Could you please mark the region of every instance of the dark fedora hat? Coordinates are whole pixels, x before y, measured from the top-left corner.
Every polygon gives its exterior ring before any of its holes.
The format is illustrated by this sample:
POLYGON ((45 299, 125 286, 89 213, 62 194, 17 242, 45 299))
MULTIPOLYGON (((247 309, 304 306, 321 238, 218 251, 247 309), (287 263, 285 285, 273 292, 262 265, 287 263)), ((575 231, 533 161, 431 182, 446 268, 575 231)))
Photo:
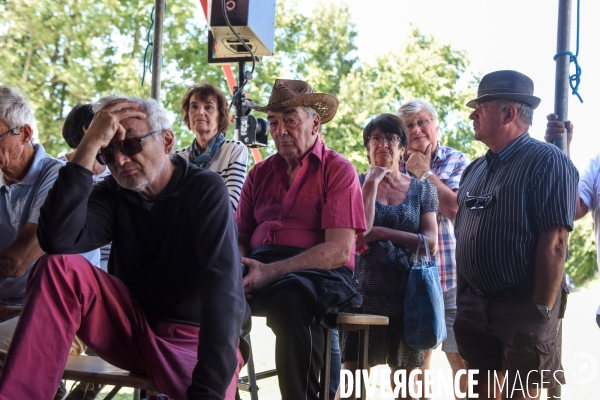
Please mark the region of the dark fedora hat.
POLYGON ((537 108, 540 103, 541 99, 537 97, 533 96, 534 86, 533 81, 525 75, 519 72, 511 70, 503 70, 490 73, 484 76, 481 81, 478 88, 478 96, 476 99, 469 101, 466 105, 471 108, 476 108, 477 103, 488 101, 497 98, 509 99, 530 105, 533 109, 537 108))
POLYGON ((322 93, 315 93, 311 86, 304 81, 298 80, 276 79, 267 105, 263 106, 249 101, 244 102, 248 107, 266 113, 268 109, 289 107, 296 106, 307 106, 313 108, 320 115, 322 124, 329 122, 335 116, 338 106, 338 100, 334 95, 322 93))

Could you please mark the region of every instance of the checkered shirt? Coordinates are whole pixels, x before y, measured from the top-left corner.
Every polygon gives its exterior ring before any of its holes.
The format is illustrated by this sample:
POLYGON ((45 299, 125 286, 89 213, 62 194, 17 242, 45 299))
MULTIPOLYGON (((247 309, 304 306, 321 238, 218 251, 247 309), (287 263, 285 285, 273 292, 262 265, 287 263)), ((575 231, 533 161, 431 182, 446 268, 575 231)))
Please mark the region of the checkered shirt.
MULTIPOLYGON (((435 257, 439 272, 442 290, 444 292, 455 288, 457 284, 456 275, 456 262, 455 258, 456 246, 456 241, 453 224, 449 219, 442 215, 438 212, 438 251, 435 257)), ((454 190, 458 189, 462 173, 471 161, 467 155, 457 150, 450 147, 442 146, 438 142, 436 154, 432 157, 431 170, 445 185, 454 190)), ((401 171, 407 173, 405 162, 401 162, 401 171)))

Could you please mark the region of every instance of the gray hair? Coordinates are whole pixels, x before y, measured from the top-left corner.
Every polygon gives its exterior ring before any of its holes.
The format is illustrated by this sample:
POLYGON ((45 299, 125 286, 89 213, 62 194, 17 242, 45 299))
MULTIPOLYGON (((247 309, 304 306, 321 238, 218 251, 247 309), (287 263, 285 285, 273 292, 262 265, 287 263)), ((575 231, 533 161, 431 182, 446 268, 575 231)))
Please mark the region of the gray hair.
POLYGON ((533 113, 533 108, 529 105, 525 103, 518 102, 510 100, 497 98, 498 109, 497 112, 499 114, 506 111, 510 106, 515 106, 517 110, 517 114, 520 118, 528 127, 532 125, 533 113))
POLYGON ((314 108, 307 106, 302 106, 302 108, 306 111, 310 118, 313 118, 317 113, 317 112, 314 108))
POLYGON ((432 104, 425 100, 419 99, 414 99, 405 103, 397 110, 396 115, 403 120, 411 115, 415 114, 421 111, 421 110, 425 110, 432 118, 435 122, 436 127, 438 124, 438 114, 436 110, 432 104))
POLYGON ((0 120, 7 124, 9 129, 18 127, 19 128, 25 125, 29 125, 34 130, 36 126, 35 120, 26 96, 17 89, 13 87, 5 85, 0 85, 0 120))
POLYGON ((95 103, 93 105, 93 112, 96 113, 102 109, 108 102, 118 99, 127 98, 128 101, 139 104, 138 110, 146 114, 146 120, 152 131, 159 131, 172 130, 172 126, 169 120, 167 112, 155 99, 149 98, 143 98, 131 97, 116 95, 112 95, 100 99, 95 103))

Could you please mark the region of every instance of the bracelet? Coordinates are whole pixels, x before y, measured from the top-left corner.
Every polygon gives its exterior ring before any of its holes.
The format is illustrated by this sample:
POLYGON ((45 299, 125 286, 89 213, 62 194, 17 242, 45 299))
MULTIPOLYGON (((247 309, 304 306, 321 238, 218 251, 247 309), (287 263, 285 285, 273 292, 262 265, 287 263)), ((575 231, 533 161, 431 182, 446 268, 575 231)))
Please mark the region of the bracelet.
POLYGON ((425 172, 420 179, 421 180, 423 181, 427 179, 432 175, 434 174, 431 170, 426 172, 425 172))

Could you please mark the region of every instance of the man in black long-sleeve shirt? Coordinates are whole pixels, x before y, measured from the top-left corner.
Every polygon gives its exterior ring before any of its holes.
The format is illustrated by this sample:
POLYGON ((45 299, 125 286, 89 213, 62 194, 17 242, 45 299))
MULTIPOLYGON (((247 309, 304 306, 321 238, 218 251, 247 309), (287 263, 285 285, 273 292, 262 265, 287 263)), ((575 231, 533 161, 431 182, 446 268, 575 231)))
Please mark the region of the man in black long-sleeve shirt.
POLYGON ((40 259, 31 274, 20 320, 0 380, 0 399, 52 398, 62 374, 71 342, 76 333, 97 354, 116 366, 147 375, 160 391, 175 399, 234 399, 237 377, 243 361, 239 347, 239 338, 246 312, 236 228, 226 187, 218 175, 189 166, 185 160, 171 154, 175 140, 165 110, 152 99, 104 99, 72 162, 63 167, 41 210, 38 233, 39 244, 48 254, 40 259), (107 275, 75 254, 99 247, 113 241, 107 275), (111 169, 112 177, 97 185, 92 182, 94 159, 98 156, 111 169), (33 375, 37 385, 30 385, 33 375))

